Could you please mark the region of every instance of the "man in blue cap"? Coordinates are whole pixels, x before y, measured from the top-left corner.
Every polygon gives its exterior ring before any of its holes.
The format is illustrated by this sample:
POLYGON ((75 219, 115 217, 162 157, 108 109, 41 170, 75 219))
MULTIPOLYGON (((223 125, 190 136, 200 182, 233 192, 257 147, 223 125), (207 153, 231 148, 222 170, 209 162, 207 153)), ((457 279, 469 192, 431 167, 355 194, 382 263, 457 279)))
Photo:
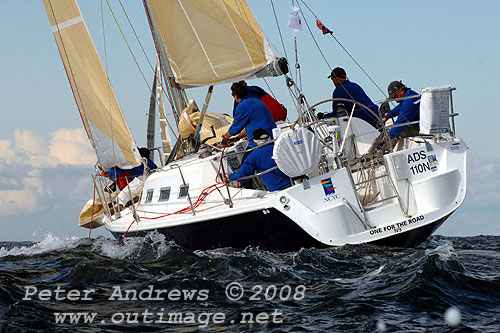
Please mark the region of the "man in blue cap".
MULTIPOLYGON (((377 105, 373 103, 371 99, 366 94, 362 88, 357 84, 349 80, 344 69, 339 67, 333 69, 328 77, 332 80, 335 86, 335 90, 333 91, 332 98, 341 98, 353 100, 362 104, 369 108, 372 112, 369 111, 357 104, 356 105, 353 116, 364 120, 375 128, 379 120, 378 115, 379 110, 377 105)), ((317 115, 319 119, 325 118, 336 117, 339 104, 343 104, 350 115, 353 107, 353 102, 341 101, 332 101, 332 112, 326 114, 320 113, 317 115)))
MULTIPOLYGON (((391 140, 391 148, 396 145, 400 138, 416 136, 419 134, 419 124, 408 124, 406 123, 417 121, 419 120, 420 112, 419 106, 420 106, 419 94, 407 87, 400 81, 392 81, 388 86, 389 99, 395 100, 399 104, 389 112, 383 116, 384 122, 389 118, 397 116, 397 118, 388 134, 391 140)), ((385 138, 377 148, 381 149, 386 142, 385 138)))
MULTIPOLYGON (((388 89, 389 99, 396 99, 396 101, 399 104, 382 118, 386 119, 398 116, 394 124, 397 125, 414 121, 418 121, 420 113, 419 106, 419 94, 407 87, 400 81, 394 81, 389 84, 388 89), (413 98, 410 96, 416 96, 413 98), (404 98, 406 99, 399 99, 404 98)), ((389 132, 390 139, 394 139, 398 136, 405 137, 418 135, 419 131, 419 124, 408 125, 393 127, 389 132)))

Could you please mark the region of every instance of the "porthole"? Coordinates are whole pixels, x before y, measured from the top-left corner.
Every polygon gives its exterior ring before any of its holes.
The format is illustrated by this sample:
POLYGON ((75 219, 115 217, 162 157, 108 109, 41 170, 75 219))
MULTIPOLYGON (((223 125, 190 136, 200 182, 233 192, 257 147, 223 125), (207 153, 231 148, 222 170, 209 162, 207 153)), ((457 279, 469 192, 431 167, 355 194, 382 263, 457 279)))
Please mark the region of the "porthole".
POLYGON ((146 193, 146 197, 144 202, 146 203, 150 203, 152 200, 154 190, 152 189, 148 189, 146 193))
POLYGON ((188 192, 189 188, 189 184, 185 184, 187 185, 181 185, 179 189, 179 193, 178 197, 179 199, 187 197, 188 192))
POLYGON ((171 188, 169 187, 162 187, 164 188, 160 188, 160 192, 158 201, 160 202, 164 201, 168 201, 170 196, 171 188))

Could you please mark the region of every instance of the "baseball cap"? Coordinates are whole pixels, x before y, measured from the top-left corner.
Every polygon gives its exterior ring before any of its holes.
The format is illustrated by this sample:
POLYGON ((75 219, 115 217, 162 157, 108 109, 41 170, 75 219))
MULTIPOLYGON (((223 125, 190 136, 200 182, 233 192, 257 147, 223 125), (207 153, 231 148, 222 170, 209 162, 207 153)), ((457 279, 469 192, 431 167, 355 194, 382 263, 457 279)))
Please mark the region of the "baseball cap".
POLYGON ((346 73, 344 69, 339 67, 337 67, 333 69, 331 73, 327 78, 335 78, 346 79, 347 77, 346 73))
POLYGON ((394 100, 396 92, 400 90, 401 88, 405 88, 405 86, 402 82, 401 80, 399 81, 393 81, 389 84, 387 90, 388 90, 389 98, 394 100))

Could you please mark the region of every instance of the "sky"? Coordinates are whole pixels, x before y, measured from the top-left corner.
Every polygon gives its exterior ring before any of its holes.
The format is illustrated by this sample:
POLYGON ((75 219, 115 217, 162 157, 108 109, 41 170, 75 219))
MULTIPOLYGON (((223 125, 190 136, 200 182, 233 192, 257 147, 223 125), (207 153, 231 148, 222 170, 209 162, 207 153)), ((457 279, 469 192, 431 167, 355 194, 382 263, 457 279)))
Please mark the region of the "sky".
MULTIPOLYGON (((500 143, 496 135, 500 120, 498 87, 500 43, 500 1, 440 0, 402 1, 398 0, 368 1, 309 0, 305 3, 334 34, 340 42, 384 92, 391 81, 399 80, 418 92, 423 87, 450 85, 457 88, 453 96, 455 112, 459 114, 455 122, 457 136, 464 139, 469 148, 467 167, 467 197, 463 204, 436 233, 449 236, 500 235, 500 143)), ((37 241, 49 235, 88 237, 89 230, 77 227, 78 215, 85 202, 93 196, 92 174, 96 159, 86 137, 49 25, 42 0, 3 0, 0 21, 2 48, 0 55, 0 241, 37 241)), ((149 105, 149 89, 152 73, 146 59, 154 64, 154 49, 140 0, 121 0, 141 44, 136 41, 118 0, 108 0, 139 64, 138 69, 111 17, 105 1, 86 0, 79 3, 82 12, 102 60, 106 65, 115 93, 138 145, 145 145, 146 116, 149 105)), ((311 11, 300 1, 303 30, 297 34, 298 58, 300 65, 303 91, 310 104, 330 98, 334 86, 327 78, 331 68, 339 66, 345 68, 350 80, 360 84, 373 101, 381 101, 385 97, 331 36, 323 36, 316 27, 311 11), (327 61, 323 59, 307 28, 306 21, 327 61)), ((293 1, 273 0, 286 50, 284 53, 270 0, 248 0, 258 21, 279 55, 287 55, 292 66, 296 61, 293 45, 293 31, 286 26, 293 1)), ((291 101, 282 78, 250 81, 270 91, 289 109, 289 118, 295 120, 291 101)), ((233 101, 227 84, 216 87, 208 111, 231 114, 233 101)), ((202 106, 206 88, 187 91, 188 96, 202 106)), ((93 231, 92 236, 111 236, 101 228, 93 231)))

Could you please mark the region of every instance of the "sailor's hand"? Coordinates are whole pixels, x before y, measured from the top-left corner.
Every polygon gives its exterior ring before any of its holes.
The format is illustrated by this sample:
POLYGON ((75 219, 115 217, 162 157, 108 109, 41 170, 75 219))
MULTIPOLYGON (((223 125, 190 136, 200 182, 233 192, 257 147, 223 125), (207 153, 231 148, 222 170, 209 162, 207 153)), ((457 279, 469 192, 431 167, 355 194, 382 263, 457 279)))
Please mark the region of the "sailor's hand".
POLYGON ((222 142, 223 146, 226 146, 230 141, 230 137, 232 136, 228 133, 227 133, 222 136, 222 139, 221 144, 222 142))
POLYGON ((387 142, 386 138, 384 138, 381 142, 376 148, 377 151, 381 151, 383 149, 387 142))
POLYGON ((385 123, 389 117, 386 115, 384 115, 381 120, 378 121, 376 127, 377 125, 377 129, 380 129, 381 128, 384 123, 385 125, 385 123))
POLYGON ((324 113, 320 112, 316 114, 316 116, 319 120, 324 119, 324 113))

